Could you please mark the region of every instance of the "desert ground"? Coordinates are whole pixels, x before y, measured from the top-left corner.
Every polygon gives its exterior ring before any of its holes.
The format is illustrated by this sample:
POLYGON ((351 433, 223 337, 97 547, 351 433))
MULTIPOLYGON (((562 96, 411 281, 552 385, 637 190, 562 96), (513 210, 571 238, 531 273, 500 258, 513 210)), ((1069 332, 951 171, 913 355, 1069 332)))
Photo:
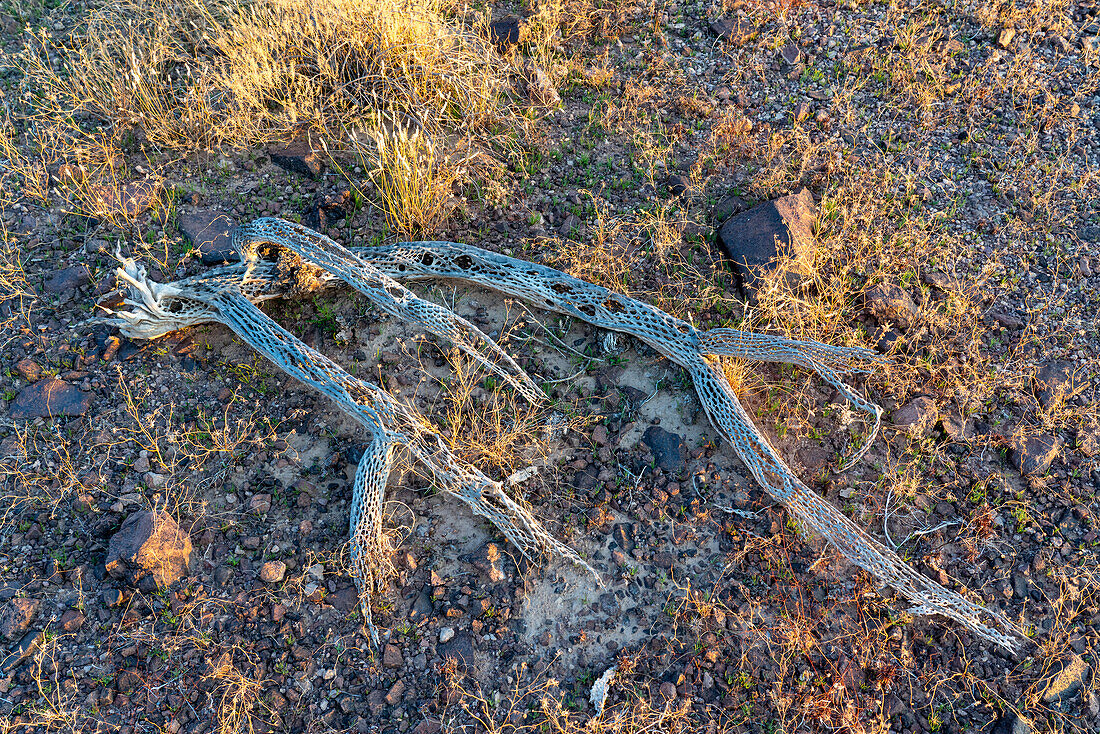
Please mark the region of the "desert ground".
POLYGON ((0 0, 0 732, 623 732, 1100 732, 1100 409, 1100 3, 1063 1, 553 0, 492 4, 426 0, 151 0, 147 2, 0 0), (700 328, 728 327, 875 351, 883 360, 849 384, 885 410, 881 431, 860 461, 844 466, 869 429, 836 390, 802 367, 723 358, 722 369, 759 428, 801 481, 930 579, 1004 615, 1025 641, 1011 653, 942 617, 924 614, 804 526, 762 488, 710 423, 686 373, 649 346, 494 291, 435 279, 409 288, 463 316, 502 346, 547 394, 534 405, 450 345, 341 287, 264 302, 270 318, 347 371, 418 407, 456 455, 495 479, 599 575, 555 557, 529 559, 399 452, 384 506, 393 573, 370 600, 379 646, 366 634, 347 555, 352 478, 370 436, 327 398, 283 373, 221 324, 196 325, 148 342, 99 320, 121 305, 116 255, 138 259, 156 282, 169 282, 235 261, 232 228, 266 215, 302 223, 351 248, 422 239, 459 242, 545 265, 654 305, 700 328))

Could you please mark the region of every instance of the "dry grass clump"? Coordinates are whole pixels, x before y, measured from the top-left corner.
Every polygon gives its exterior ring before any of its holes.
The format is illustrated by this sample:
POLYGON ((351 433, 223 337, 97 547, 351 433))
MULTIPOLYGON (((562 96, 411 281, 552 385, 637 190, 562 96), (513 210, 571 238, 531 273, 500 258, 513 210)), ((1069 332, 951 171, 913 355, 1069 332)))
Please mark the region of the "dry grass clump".
MULTIPOLYGON (((16 63, 23 75, 22 128, 40 155, 10 157, 25 189, 41 202, 47 201, 46 174, 62 162, 72 164, 52 180, 77 212, 123 227, 135 220, 119 181, 129 176, 123 153, 159 154, 287 141, 307 135, 321 142, 339 168, 344 157, 358 158, 378 192, 376 200, 391 229, 406 236, 430 234, 453 209, 453 187, 483 175, 487 169, 477 163, 494 142, 505 144, 524 120, 507 102, 510 81, 506 65, 484 36, 480 16, 454 16, 437 0, 343 0, 319 5, 301 0, 265 0, 255 3, 214 0, 171 0, 149 4, 127 0, 93 9, 79 26, 59 37, 47 29, 32 31, 16 63)), ((5 131, 0 151, 16 150, 14 133, 5 131)))
POLYGON ((356 140, 354 147, 364 165, 377 192, 377 204, 384 214, 388 230, 410 240, 433 233, 453 210, 453 186, 459 178, 461 170, 451 158, 437 159, 433 143, 425 134, 411 133, 399 128, 392 134, 378 133, 373 136, 374 150, 366 148, 356 140))
MULTIPOLYGON (((259 724, 261 730, 267 729, 266 721, 271 718, 271 713, 260 699, 265 683, 243 673, 235 662, 233 651, 225 651, 214 661, 210 662, 211 671, 207 678, 214 683, 212 698, 217 700, 216 709, 218 734, 253 734, 259 724)), ((245 655, 244 651, 237 648, 238 654, 245 655)), ((256 667, 254 661, 250 661, 249 667, 256 667)))
POLYGON ((540 0, 532 4, 534 10, 527 19, 521 41, 528 46, 532 56, 536 61, 549 59, 554 49, 564 41, 587 35, 603 38, 614 38, 623 16, 625 3, 620 0, 540 0))
POLYGON ((429 127, 448 130, 457 121, 469 130, 496 121, 505 78, 491 50, 470 27, 445 17, 438 2, 397 3, 392 0, 343 0, 317 5, 295 0, 269 0, 251 4, 180 0, 156 3, 116 2, 93 11, 69 39, 57 39, 48 31, 38 31, 20 61, 37 117, 56 121, 75 116, 129 128, 142 139, 165 149, 190 149, 223 143, 242 145, 291 136, 304 127, 331 133, 380 109, 409 113, 429 127))

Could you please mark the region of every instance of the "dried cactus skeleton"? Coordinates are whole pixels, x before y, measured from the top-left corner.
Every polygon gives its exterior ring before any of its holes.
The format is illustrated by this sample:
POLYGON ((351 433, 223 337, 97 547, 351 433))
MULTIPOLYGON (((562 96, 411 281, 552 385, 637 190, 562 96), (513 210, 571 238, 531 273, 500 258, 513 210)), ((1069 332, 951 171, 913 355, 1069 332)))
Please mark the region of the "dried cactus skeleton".
POLYGON ((350 521, 350 555, 364 620, 377 641, 370 619, 369 596, 389 574, 387 541, 381 524, 384 492, 394 450, 403 445, 426 467, 433 481, 493 523, 531 560, 546 554, 561 556, 595 573, 575 552, 551 536, 533 516, 504 492, 501 484, 453 455, 441 436, 418 411, 377 386, 353 376, 279 326, 254 304, 343 280, 384 311, 446 339, 517 389, 527 399, 537 403, 543 395, 528 375, 490 338, 450 310, 416 296, 397 281, 436 278, 468 282, 523 299, 537 306, 636 337, 687 370, 713 426, 727 439, 759 483, 803 524, 824 536, 843 556, 914 602, 913 613, 945 615, 988 641, 1016 651, 1024 640, 1009 619, 923 577, 799 480, 755 426, 722 371, 720 357, 791 363, 812 370, 873 419, 872 431, 851 460, 859 459, 875 438, 882 411, 846 384, 840 375, 857 371, 854 362, 873 363, 881 359, 871 351, 720 328, 704 331, 647 304, 546 267, 469 246, 447 242, 416 242, 350 250, 302 225, 265 217, 237 229, 233 241, 243 261, 170 283, 153 282, 139 263, 124 257, 117 274, 130 287, 125 310, 104 319, 132 338, 151 339, 195 324, 220 321, 291 376, 328 396, 372 434, 355 476, 350 521))

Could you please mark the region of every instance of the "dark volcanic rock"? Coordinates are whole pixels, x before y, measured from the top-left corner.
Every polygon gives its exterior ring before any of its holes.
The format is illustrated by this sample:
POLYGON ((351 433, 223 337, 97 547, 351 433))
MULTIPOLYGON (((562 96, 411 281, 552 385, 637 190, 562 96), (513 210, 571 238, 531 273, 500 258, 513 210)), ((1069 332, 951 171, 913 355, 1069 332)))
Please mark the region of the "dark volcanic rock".
POLYGON ((43 287, 46 292, 55 295, 74 295, 73 292, 87 284, 90 278, 86 265, 77 265, 56 271, 45 281, 43 287))
POLYGON ((340 220, 348 217, 348 207, 351 197, 350 190, 346 190, 316 199, 304 213, 302 222, 306 226, 316 230, 322 230, 336 224, 340 220))
POLYGON ((168 586, 175 581, 189 574, 189 567, 192 544, 189 538, 166 512, 153 513, 148 511, 140 511, 128 517, 120 529, 110 540, 105 568, 112 577, 122 579, 143 590, 150 591, 168 586))
POLYGON ((974 432, 973 418, 968 417, 964 417, 961 411, 956 407, 952 407, 940 416, 941 425, 947 437, 954 441, 963 441, 970 438, 974 432))
POLYGON ((90 407, 92 395, 56 378, 52 377, 37 382, 21 390, 16 397, 11 409, 11 418, 15 419, 50 418, 58 416, 80 416, 90 407))
POLYGON ((787 63, 793 65, 799 62, 801 55, 800 49, 793 42, 789 42, 781 48, 780 53, 781 58, 787 63))
POLYGON ((1020 436, 1012 438, 1012 449, 1011 456, 1013 465, 1024 475, 1041 474, 1047 471, 1061 450, 1061 443, 1057 437, 1049 434, 1043 434, 1035 436, 1020 436))
POLYGON ((646 430, 642 439, 645 444, 652 452, 659 467, 669 473, 680 473, 685 467, 685 448, 682 437, 657 426, 652 426, 646 430))
POLYGON ((1010 711, 993 725, 990 734, 1030 734, 1035 730, 1029 720, 1010 711))
POLYGON ((672 196, 679 196, 685 193, 690 187, 690 179, 684 175, 678 174, 674 174, 668 177, 667 185, 672 196))
POLYGON ((35 651, 38 647, 40 642, 44 638, 44 633, 40 630, 33 630, 26 633, 21 639, 19 643, 4 659, 0 666, 0 675, 6 675, 15 669, 20 662, 35 651))
POLYGON ((810 191, 804 188, 796 194, 763 203, 731 218, 721 225, 718 235, 718 245, 732 261, 739 286, 744 296, 751 297, 758 278, 775 273, 785 276, 791 284, 797 284, 810 273, 815 246, 813 234, 813 225, 816 217, 815 206, 810 191))
POLYGON ((267 149, 272 162, 286 170, 314 178, 318 178, 322 174, 323 164, 321 156, 308 141, 300 140, 286 145, 267 149))
POLYGON ((907 329, 915 322, 919 310, 907 291, 894 283, 884 282, 873 286, 866 291, 864 295, 867 307, 879 323, 889 323, 907 329))
POLYGON ((387 643, 384 647, 382 660, 384 668, 399 669, 403 666, 404 662, 400 648, 395 645, 387 643))
POLYGON ((233 251, 231 234, 235 226, 234 220, 227 215, 212 209, 201 209, 194 211, 180 214, 178 222, 179 230, 191 245, 200 251, 203 265, 215 265, 239 260, 239 254, 233 251))
POLYGON ((756 34, 756 30, 752 23, 746 18, 736 17, 720 17, 710 22, 710 29, 719 39, 736 47, 744 44, 756 34))
POLYGON ((1068 657, 1059 662, 1055 667, 1056 673, 1048 678, 1043 693, 1043 700, 1048 703, 1064 703, 1072 700, 1087 682, 1090 672, 1089 666, 1079 655, 1071 653, 1068 657))
POLYGON ((502 52, 520 43, 524 29, 525 21, 516 15, 508 15, 490 23, 487 30, 489 39, 502 52))
POLYGON ((359 597, 358 592, 354 586, 346 586, 333 593, 326 596, 325 600, 340 612, 349 613, 359 608, 359 597))
POLYGON ((506 577, 500 565, 501 559, 501 554, 498 546, 490 541, 469 556, 467 560, 486 575, 491 583, 501 583, 506 577))
POLYGON ((460 633, 450 640, 449 642, 438 645, 437 650, 438 657, 442 660, 448 657, 454 657, 459 665, 468 668, 472 668, 475 663, 473 642, 469 634, 464 633, 460 633))

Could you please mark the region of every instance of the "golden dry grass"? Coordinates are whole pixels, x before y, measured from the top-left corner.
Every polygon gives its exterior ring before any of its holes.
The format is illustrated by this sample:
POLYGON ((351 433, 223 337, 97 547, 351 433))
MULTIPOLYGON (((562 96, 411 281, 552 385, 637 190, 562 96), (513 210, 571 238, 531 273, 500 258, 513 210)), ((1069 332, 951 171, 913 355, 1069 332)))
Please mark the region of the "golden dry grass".
POLYGON ((350 183, 383 211, 392 230, 405 236, 433 232, 453 208, 453 189, 483 176, 490 144, 508 144, 527 123, 508 104, 509 76, 500 58, 484 38, 476 19, 465 21, 435 0, 401 3, 394 0, 340 1, 319 6, 299 0, 267 0, 257 3, 182 0, 164 3, 114 2, 92 10, 72 32, 32 31, 16 63, 22 75, 25 106, 19 122, 40 152, 33 160, 18 152, 11 124, 4 127, 0 151, 13 151, 11 171, 27 193, 46 203, 46 172, 68 164, 54 186, 75 211, 125 229, 137 217, 114 192, 131 173, 120 166, 123 151, 173 152, 250 147, 309 135, 328 151, 338 170, 347 171, 350 183), (350 171, 349 160, 361 162, 368 172, 362 181, 350 171))
MULTIPOLYGON (((105 5, 72 32, 38 32, 20 64, 35 111, 0 129, 0 189, 46 205, 57 203, 125 230, 136 222, 95 192, 116 189, 135 174, 118 161, 125 155, 252 147, 313 132, 354 186, 384 213, 391 234, 429 236, 453 213, 462 186, 489 173, 537 113, 518 113, 509 97, 516 75, 482 38, 483 14, 463 18, 445 3, 350 2, 315 5, 289 0, 244 4, 186 1, 105 5), (48 178, 61 162, 75 165, 78 175, 48 178)), ((927 269, 946 267, 974 245, 926 207, 921 183, 943 173, 933 165, 896 159, 889 139, 877 155, 852 160, 849 146, 809 123, 775 131, 754 129, 743 109, 725 105, 711 117, 682 202, 627 213, 611 210, 600 191, 585 195, 593 210, 585 237, 541 240, 552 263, 588 280, 644 298, 702 326, 738 324, 836 344, 871 345, 876 338, 857 323, 866 286, 888 279, 916 285, 927 269), (751 309, 734 302, 726 282, 684 240, 685 225, 703 220, 712 164, 758 165, 745 187, 746 199, 765 200, 808 184, 821 194, 814 276, 797 290, 781 277, 764 282, 751 309)), ((709 592, 682 588, 672 608, 688 643, 723 630, 716 618, 734 619, 744 687, 783 731, 808 725, 857 731, 888 727, 880 699, 888 692, 928 691, 927 702, 970 691, 1004 709, 1046 713, 1034 672, 1016 665, 1006 675, 1027 690, 1020 701, 1008 701, 978 673, 921 668, 894 634, 907 625, 862 578, 823 613, 843 618, 835 638, 798 604, 751 598, 738 609, 709 592), (830 663, 814 679, 792 681, 795 664, 835 645, 875 675, 870 694, 836 687, 845 672, 830 663), (756 673, 779 678, 763 685, 756 673)), ((889 7, 895 45, 853 53, 825 108, 832 126, 862 132, 868 91, 915 112, 926 131, 945 124, 967 127, 989 99, 1018 99, 1022 134, 1008 146, 1009 164, 974 156, 997 191, 1018 192, 1035 220, 1007 222, 1010 236, 1026 243, 1080 217, 1062 206, 1065 200, 1088 200, 1099 174, 1044 160, 1040 129, 1063 129, 1071 141, 1089 134, 1047 91, 1036 52, 1021 48, 1004 72, 992 60, 958 76, 936 40, 952 30, 949 17, 889 7)), ((898 402, 923 393, 972 415, 1009 396, 1037 414, 1039 425, 1012 431, 1071 429, 1096 415, 1096 407, 1061 401, 1040 412, 1031 393, 1034 348, 1055 336, 1027 330, 1001 357, 990 354, 985 293, 1011 283, 1014 275, 992 257, 941 299, 917 288, 921 330, 894 352, 895 366, 869 379, 872 391, 898 402)), ((608 84, 607 53, 592 75, 562 53, 563 41, 608 33, 622 8, 617 4, 549 1, 534 3, 521 50, 557 83, 569 79, 611 99, 594 104, 589 119, 622 138, 646 184, 661 185, 689 128, 657 114, 663 104, 706 120, 695 96, 671 97, 639 76, 608 84)), ((148 451, 158 472, 217 474, 273 436, 274 428, 231 400, 222 414, 202 414, 186 422, 155 406, 157 395, 120 384, 119 441, 148 451)), ((478 688, 460 690, 455 708, 490 732, 691 731, 701 713, 653 703, 643 675, 633 679, 625 659, 619 700, 596 722, 569 711, 557 687, 537 684, 500 704, 478 688), (537 711, 537 720, 513 718, 512 712, 537 711)), ((542 413, 519 405, 458 363, 448 399, 437 405, 455 452, 501 476, 540 460, 542 413)), ((6 459, 5 499, 49 509, 91 487, 87 470, 92 451, 115 452, 113 443, 85 445, 39 425, 16 429, 16 454, 6 459)), ((875 481, 851 480, 871 498, 851 510, 877 523, 883 499, 950 496, 958 487, 930 479, 928 467, 949 464, 943 446, 930 441, 895 443, 890 434, 875 481)), ((755 366, 729 360, 725 372, 749 403, 786 416, 802 432, 816 431, 814 380, 783 370, 778 389, 755 366)), ((249 731, 264 676, 229 652, 209 658, 221 731, 249 731)), ((1074 623, 1096 603, 1097 580, 1088 571, 1057 568, 1056 627, 1040 640, 1047 660, 1067 651, 1074 623)), ((1067 2, 981 3, 974 12, 985 28, 1066 32, 1067 2)), ((727 572, 786 574, 798 544, 788 533, 766 539, 740 534, 741 551, 726 560, 727 572)), ((5 336, 20 332, 33 299, 13 236, 0 258, 0 296, 5 336)), ((973 561, 998 540, 989 502, 976 502, 958 539, 973 561)), ((43 693, 42 725, 68 727, 71 707, 55 688, 43 693)), ((748 3, 749 17, 798 19, 803 3, 748 3)), ((996 512, 1022 522, 1034 510, 1023 496, 1000 502, 996 512)), ((641 21, 667 49, 660 5, 649 5, 641 21)), ((723 82, 748 89, 755 69, 738 69, 723 82)), ((193 495, 179 494, 176 511, 203 513, 193 495)), ((974 449, 1003 448, 1003 438, 978 438, 974 449)), ((841 564, 828 550, 813 564, 817 570, 841 564)), ((673 78, 681 71, 656 62, 648 71, 673 78)), ((931 703, 921 704, 934 727, 944 723, 931 703)), ((810 593, 802 582, 787 585, 791 599, 810 593)), ((1095 93, 1095 73, 1077 93, 1095 93)), ((985 496, 988 479, 966 490, 985 496)), ((1095 65, 1095 51, 1082 48, 1086 61, 1095 65)), ((731 730, 757 723, 745 716, 731 730)), ((299 592, 304 575, 286 586, 299 592)))

